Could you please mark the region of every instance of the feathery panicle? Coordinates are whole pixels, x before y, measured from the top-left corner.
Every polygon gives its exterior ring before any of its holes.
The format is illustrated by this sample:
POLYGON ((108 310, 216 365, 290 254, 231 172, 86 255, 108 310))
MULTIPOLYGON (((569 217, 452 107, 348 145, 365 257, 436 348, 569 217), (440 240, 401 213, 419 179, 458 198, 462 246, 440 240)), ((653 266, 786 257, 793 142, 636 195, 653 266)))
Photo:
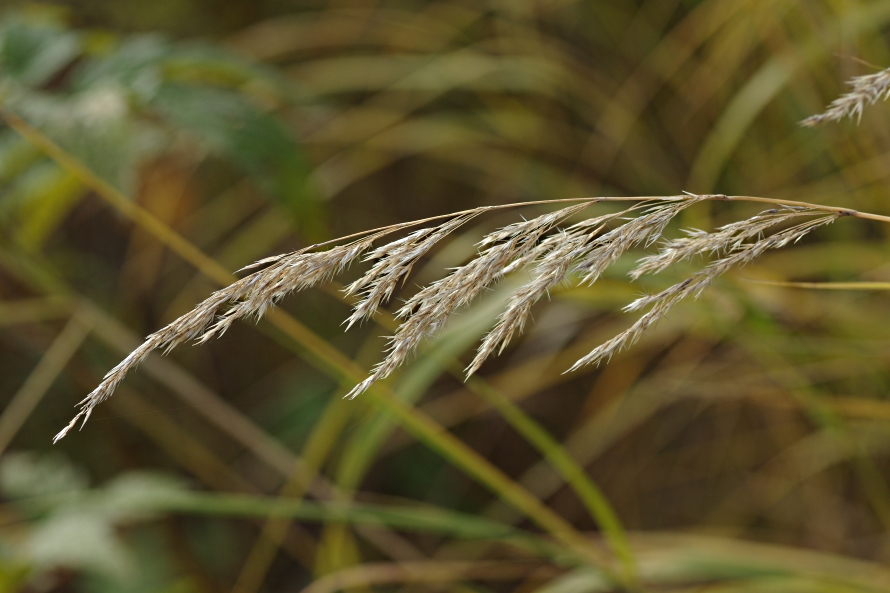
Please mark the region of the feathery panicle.
POLYGON ((716 278, 732 268, 745 265, 769 249, 779 248, 798 240, 813 230, 832 222, 845 214, 801 209, 783 220, 807 216, 821 215, 752 243, 742 243, 743 239, 732 233, 726 240, 725 227, 712 234, 704 233, 690 238, 705 246, 705 251, 726 252, 730 254, 713 262, 687 279, 656 294, 642 297, 625 307, 625 311, 636 311, 651 305, 651 309, 628 329, 598 347, 577 361, 567 373, 589 364, 596 364, 609 359, 616 353, 634 344, 646 330, 665 317, 673 306, 689 296, 696 297, 716 278), (707 235, 724 236, 718 240, 710 240, 707 235))
POLYGON ((284 296, 319 284, 328 282, 348 265, 371 247, 373 238, 366 238, 346 245, 334 247, 326 251, 313 253, 298 252, 282 258, 263 270, 236 282, 231 286, 242 285, 232 296, 230 302, 236 303, 219 317, 215 324, 198 339, 200 344, 212 338, 221 336, 235 320, 245 317, 253 317, 258 320, 284 296))
POLYGON ((345 288, 346 295, 360 293, 362 298, 354 307, 353 312, 347 321, 347 329, 357 322, 371 317, 377 310, 381 304, 389 299, 400 282, 406 278, 416 262, 430 250, 433 246, 452 232, 479 214, 481 209, 455 218, 435 227, 419 229, 404 237, 375 249, 365 257, 365 261, 377 261, 370 270, 358 280, 345 288))
POLYGON ((684 195, 665 198, 663 202, 647 208, 642 215, 632 219, 623 225, 599 237, 592 248, 585 255, 584 260, 576 267, 583 275, 580 283, 589 285, 594 283, 605 270, 612 265, 628 250, 642 243, 648 246, 658 239, 671 219, 684 209, 693 204, 713 196, 684 195))
MULTIPOLYGON (((535 303, 553 288, 565 279, 572 264, 585 249, 592 239, 598 235, 609 219, 616 218, 618 214, 597 217, 578 224, 565 231, 561 231, 543 241, 534 251, 534 260, 533 279, 512 295, 505 310, 498 318, 496 325, 483 339, 472 362, 466 370, 467 377, 471 376, 496 349, 500 353, 508 345, 515 333, 521 333, 535 303)), ((517 266, 512 264, 508 267, 514 270, 517 266)))
POLYGON ((584 221, 542 242, 541 249, 533 273, 533 280, 519 289, 510 299, 505 310, 499 317, 495 326, 484 338, 474 359, 467 369, 467 375, 471 376, 496 349, 500 354, 517 332, 521 333, 535 303, 557 285, 572 271, 583 271, 583 283, 593 284, 606 268, 612 265, 628 250, 642 243, 650 244, 659 237, 670 220, 686 207, 705 198, 700 196, 689 195, 670 198, 646 209, 643 214, 604 234, 598 234, 609 221, 645 206, 641 204, 617 214, 602 216, 584 221))
POLYGON ((453 311, 462 306, 470 303, 475 297, 512 268, 510 264, 534 250, 542 236, 563 220, 586 208, 596 200, 591 200, 525 221, 509 225, 486 236, 479 245, 484 248, 477 257, 465 265, 455 269, 447 276, 422 289, 407 301, 397 314, 403 321, 390 341, 386 357, 373 370, 370 376, 351 390, 347 396, 352 398, 363 392, 375 382, 388 376, 402 364, 415 351, 425 338, 434 334, 443 327, 453 311))
POLYGON ((712 233, 694 229, 684 231, 689 236, 665 241, 657 253, 640 259, 636 268, 629 273, 630 277, 635 281, 644 274, 661 272, 672 264, 706 253, 714 254, 740 248, 743 242, 751 237, 758 236, 770 228, 785 222, 803 214, 799 208, 784 207, 780 209, 769 209, 745 220, 724 225, 712 233))
POLYGON ((368 238, 343 246, 339 246, 323 252, 311 253, 300 251, 275 258, 269 258, 261 263, 275 261, 272 265, 237 281, 225 288, 215 292, 192 310, 162 329, 148 336, 145 342, 108 373, 100 384, 79 404, 80 410, 73 420, 54 437, 54 443, 66 435, 81 417, 86 422, 94 407, 109 397, 123 378, 156 349, 164 349, 165 354, 188 340, 205 341, 214 336, 221 335, 236 319, 250 315, 260 319, 270 306, 288 293, 327 281, 370 247, 372 239, 368 238), (236 303, 218 318, 218 311, 229 303, 236 303))
MULTIPOLYGON (((596 202, 627 198, 594 198, 527 220, 505 226, 487 235, 480 243, 477 257, 415 293, 396 313, 401 322, 389 344, 385 358, 346 396, 354 397, 396 370, 427 338, 439 331, 458 308, 468 304, 505 274, 529 267, 532 279, 513 294, 490 332, 484 337, 467 372, 471 376, 489 356, 504 349, 527 322, 534 304, 560 283, 577 273, 579 283, 592 284, 628 250, 657 241, 670 221, 684 209, 702 200, 726 199, 726 195, 687 195, 658 198, 639 198, 637 204, 617 213, 592 217, 560 230, 557 226, 596 202), (615 221, 624 222, 608 230, 615 221)), ((409 222, 360 233, 357 240, 322 251, 303 250, 261 260, 244 269, 266 266, 218 291, 183 316, 147 337, 146 341, 109 372, 95 390, 79 403, 78 415, 54 438, 57 442, 81 420, 85 423, 95 406, 109 397, 125 376, 157 348, 167 352, 187 341, 203 342, 223 334, 236 320, 247 317, 258 319, 286 295, 330 280, 356 259, 374 262, 365 274, 346 288, 347 293, 361 296, 346 324, 351 325, 373 315, 410 273, 414 265, 440 241, 478 215, 499 207, 483 207, 440 217, 441 225, 419 229, 372 250, 377 239, 431 220, 409 222)), ((733 267, 744 265, 765 251, 794 242, 816 228, 853 212, 804 204, 774 208, 711 232, 687 231, 688 236, 664 242, 656 254, 642 258, 630 277, 661 271, 673 263, 703 254, 719 254, 719 258, 686 280, 652 296, 642 297, 625 308, 630 311, 651 307, 634 325, 579 360, 570 370, 601 361, 635 342, 646 329, 661 320, 678 301, 699 295, 714 279, 733 267), (764 238, 764 232, 791 221, 797 224, 764 238)))
POLYGON ((886 69, 876 73, 853 78, 848 83, 852 90, 834 100, 823 113, 811 116, 800 122, 803 126, 812 127, 830 121, 839 121, 846 117, 855 117, 860 120, 865 107, 875 104, 878 100, 890 98, 890 69, 886 69))

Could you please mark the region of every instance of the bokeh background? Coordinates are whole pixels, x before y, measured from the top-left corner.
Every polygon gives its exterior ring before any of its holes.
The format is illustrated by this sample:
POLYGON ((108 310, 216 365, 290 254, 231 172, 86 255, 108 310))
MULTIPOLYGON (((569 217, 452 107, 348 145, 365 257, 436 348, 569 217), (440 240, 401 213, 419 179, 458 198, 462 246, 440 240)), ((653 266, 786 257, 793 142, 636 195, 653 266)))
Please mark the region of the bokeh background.
MULTIPOLYGON (((642 286, 626 280, 633 253, 593 288, 561 290, 539 305, 527 334, 465 385, 459 372, 512 286, 508 280, 460 317, 377 395, 342 401, 356 374, 378 360, 392 326, 389 317, 343 332, 348 303, 336 287, 295 295, 280 304, 287 316, 233 327, 221 340, 154 358, 133 374, 82 430, 51 446, 79 400, 146 335, 183 313, 253 260, 365 229, 482 205, 600 195, 625 196, 716 192, 812 202, 889 213, 890 108, 880 103, 856 121, 806 130, 797 124, 844 91, 844 80, 890 66, 890 2, 882 0, 558 0, 517 1, 76 0, 67 3, 0 3, 0 403, 0 590, 38 592, 477 591, 890 591, 890 401, 890 305, 880 283, 890 281, 887 225, 848 218, 719 281, 699 300, 679 307, 638 345, 604 366, 563 374, 573 361, 633 321, 619 309, 642 291, 674 282, 701 262, 672 270, 642 286), (596 551, 586 556, 541 524, 542 513, 583 534, 596 551), (872 290, 816 290, 775 282, 875 282, 872 290), (546 509, 517 511, 516 496, 546 509)), ((483 218, 422 262, 400 297, 470 257, 485 231, 546 210, 536 206, 483 218)), ((694 207, 672 226, 709 229, 757 212, 751 205, 710 203, 694 207)))

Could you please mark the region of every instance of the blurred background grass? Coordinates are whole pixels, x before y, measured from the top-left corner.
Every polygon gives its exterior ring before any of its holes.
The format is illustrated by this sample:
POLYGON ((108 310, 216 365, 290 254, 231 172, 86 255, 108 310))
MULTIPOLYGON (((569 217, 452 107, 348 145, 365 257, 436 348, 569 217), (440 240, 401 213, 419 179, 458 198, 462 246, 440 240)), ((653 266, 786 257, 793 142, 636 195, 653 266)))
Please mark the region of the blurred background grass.
MULTIPOLYGON (((154 2, 80 0, 56 4, 5 3, 0 28, 0 86, 6 123, 0 138, 0 590, 117 592, 375 591, 882 591, 890 589, 890 520, 887 296, 881 291, 804 291, 749 281, 890 281, 886 227, 847 218, 724 279, 606 366, 561 374, 575 359, 631 322, 619 309, 639 292, 616 269, 594 288, 563 291, 540 304, 528 334, 465 386, 457 374, 510 288, 508 281, 459 319, 379 395, 341 401, 359 371, 378 360, 390 320, 342 332, 348 305, 335 290, 303 293, 281 303, 288 316, 233 328, 222 340, 146 363, 80 432, 50 446, 75 404, 143 337, 192 307, 235 270, 257 259, 363 229, 486 204, 599 195, 671 195, 683 190, 802 200, 887 214, 890 112, 880 104, 855 123, 806 130, 796 124, 844 91, 843 80, 890 65, 890 1, 644 0, 463 2, 166 0, 154 2), (590 551, 561 531, 573 527, 594 542, 590 551)), ((482 232, 518 218, 515 212, 485 219, 430 257, 405 287, 406 293, 469 256, 482 232)), ((754 211, 741 204, 700 204, 684 215, 683 225, 709 229, 754 211)), ((682 268, 649 285, 681 277, 682 268)))

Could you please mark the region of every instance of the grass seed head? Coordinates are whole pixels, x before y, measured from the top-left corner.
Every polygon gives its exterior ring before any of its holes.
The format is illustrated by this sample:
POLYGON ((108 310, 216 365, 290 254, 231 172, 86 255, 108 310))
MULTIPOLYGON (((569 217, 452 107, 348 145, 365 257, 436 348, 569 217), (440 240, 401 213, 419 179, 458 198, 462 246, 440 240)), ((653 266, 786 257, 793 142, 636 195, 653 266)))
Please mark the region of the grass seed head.
MULTIPOLYGON (((597 216, 560 228, 561 224, 603 198, 587 200, 497 229, 484 237, 474 258, 413 294, 395 314, 401 322, 390 340, 383 360, 346 396, 354 397, 391 374, 416 352, 424 340, 440 331, 455 311, 468 304, 506 274, 527 268, 531 278, 511 296, 491 331, 485 335, 466 373, 471 376, 495 352, 500 353, 525 326, 535 303, 559 284, 574 279, 579 284, 591 284, 633 247, 652 245, 681 211, 700 201, 727 197, 687 195, 645 199, 621 212, 597 216)), ((389 300, 420 258, 471 219, 491 209, 487 207, 454 214, 437 226, 422 228, 374 249, 374 241, 412 226, 411 222, 368 232, 363 238, 319 252, 307 249, 262 260, 245 269, 266 266, 220 290, 165 327, 147 337, 145 342, 119 363, 79 405, 79 413, 54 439, 59 440, 81 420, 86 422, 95 406, 109 397, 125 376, 157 349, 167 352, 188 341, 203 342, 222 335, 235 321, 244 318, 259 319, 287 294, 330 281, 357 259, 374 262, 368 271, 344 290, 361 297, 346 322, 348 326, 372 316, 382 304, 389 300)), ((687 236, 663 242, 657 253, 640 259, 630 277, 659 272, 672 264, 701 254, 718 254, 718 258, 688 278, 656 294, 638 299, 625 308, 628 312, 649 308, 632 326, 577 361, 570 370, 605 360, 637 341, 646 330, 664 317, 676 303, 690 296, 696 297, 717 277, 735 267, 742 266, 769 249, 782 247, 846 213, 810 207, 785 206, 767 210, 747 219, 718 228, 714 232, 686 231, 687 236), (794 222, 791 226, 765 237, 772 228, 794 222)))

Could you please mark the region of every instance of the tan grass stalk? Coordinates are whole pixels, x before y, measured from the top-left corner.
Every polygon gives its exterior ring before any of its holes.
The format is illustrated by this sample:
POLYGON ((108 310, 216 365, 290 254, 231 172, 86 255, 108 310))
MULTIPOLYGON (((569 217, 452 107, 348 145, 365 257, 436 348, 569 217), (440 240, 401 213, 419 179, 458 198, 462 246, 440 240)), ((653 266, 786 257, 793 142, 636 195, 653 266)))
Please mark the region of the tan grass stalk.
MULTIPOLYGON (((631 276, 635 279, 645 273, 655 273, 676 262, 703 254, 719 254, 717 259, 686 280, 655 295, 643 297, 625 308, 630 311, 652 306, 634 325, 578 361, 570 370, 601 361, 635 342, 646 329, 664 317, 675 304, 689 296, 697 296, 718 276, 732 268, 746 264, 766 250, 781 247, 844 215, 890 221, 887 217, 797 202, 784 204, 767 198, 687 195, 637 198, 599 198, 549 201, 572 204, 564 208, 493 231, 480 242, 478 256, 412 295, 396 313, 401 322, 390 342, 385 358, 347 396, 354 397, 376 382, 390 375, 415 352, 423 341, 444 327, 452 313, 469 303, 506 274, 528 268, 531 278, 511 297, 492 330, 485 336, 467 373, 472 375, 493 352, 503 350, 528 321, 533 305, 559 283, 575 278, 578 283, 592 283, 628 250, 657 241, 668 224, 682 210, 702 200, 742 200, 777 204, 781 206, 710 232, 688 231, 686 237, 665 241, 656 254, 642 258, 631 276), (560 225, 596 202, 635 200, 636 204, 620 212, 590 218, 561 229, 560 225), (795 225, 763 237, 773 227, 790 223, 795 225)), ((522 204, 480 208, 373 230, 343 238, 352 241, 317 251, 333 241, 262 260, 244 269, 264 267, 216 292, 180 318, 146 338, 145 342, 118 364, 82 402, 75 418, 54 438, 57 442, 81 420, 85 423, 95 406, 109 397, 121 380, 154 350, 169 351, 187 341, 203 342, 221 335, 239 318, 260 318, 281 299, 292 292, 327 282, 357 259, 374 262, 369 270, 345 290, 361 297, 347 321, 348 326, 371 316, 407 277, 415 263, 443 239, 481 213, 522 204), (435 220, 442 222, 373 248, 378 239, 435 220)))
POLYGON ((860 120, 865 107, 873 105, 881 99, 886 100, 890 97, 890 69, 886 69, 876 73, 853 78, 848 83, 852 90, 834 100, 823 113, 811 116, 802 121, 801 125, 811 127, 830 121, 839 121, 847 117, 856 117, 857 121, 860 120))

